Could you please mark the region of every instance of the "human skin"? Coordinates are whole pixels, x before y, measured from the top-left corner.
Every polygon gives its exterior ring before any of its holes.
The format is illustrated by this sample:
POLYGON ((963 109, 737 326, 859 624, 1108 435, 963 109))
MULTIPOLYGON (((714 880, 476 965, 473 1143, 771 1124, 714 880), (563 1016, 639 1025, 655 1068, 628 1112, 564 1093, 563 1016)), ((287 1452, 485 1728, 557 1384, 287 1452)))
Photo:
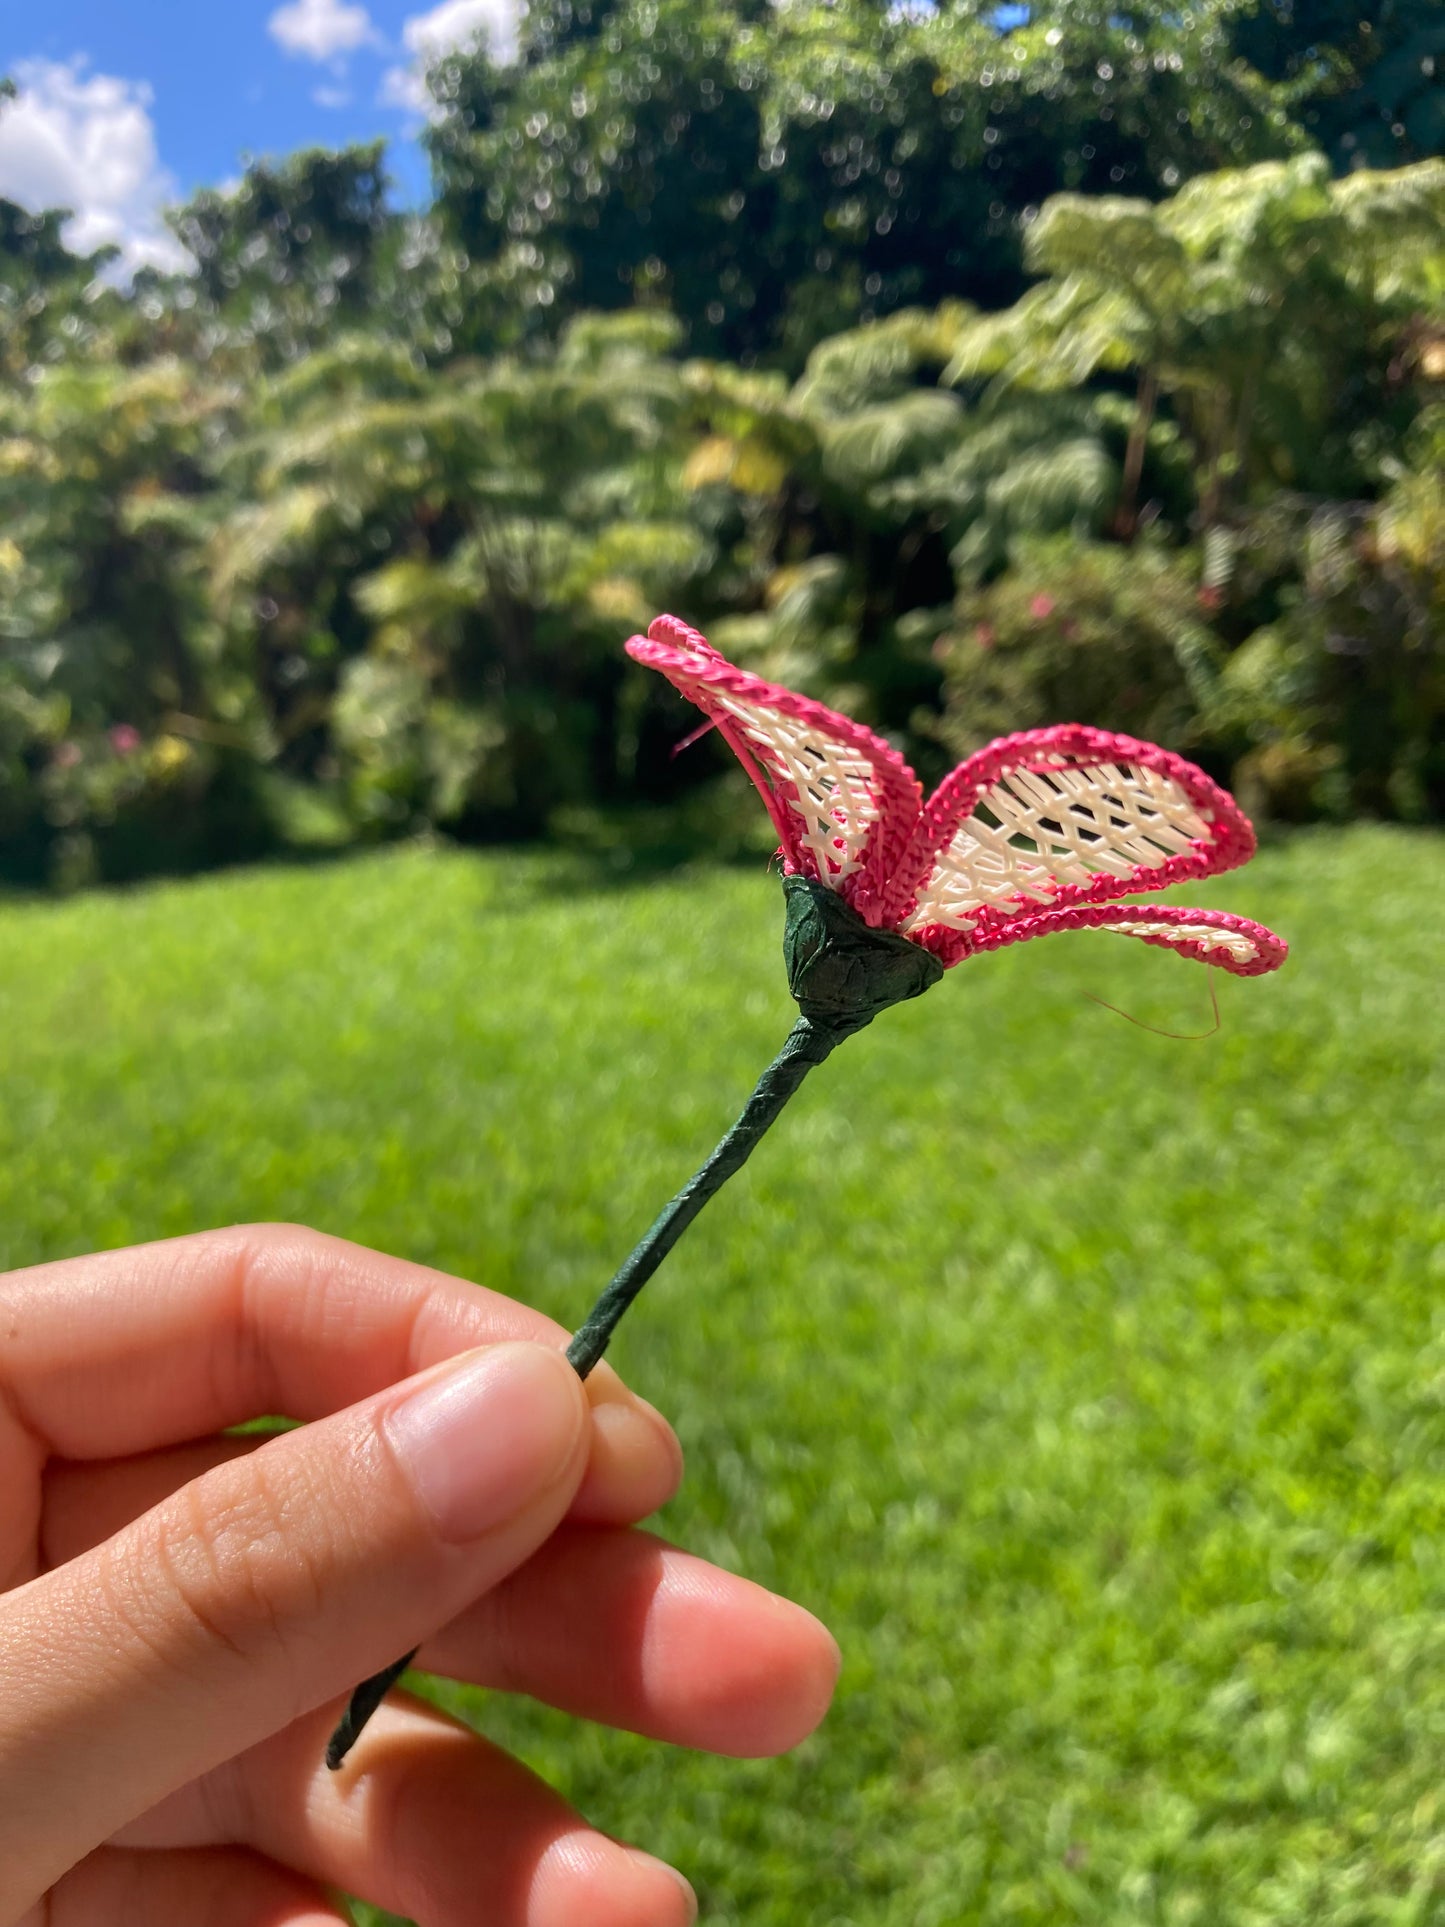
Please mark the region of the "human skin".
POLYGON ((583 1385, 561 1355, 567 1334, 539 1313, 483 1288, 295 1226, 219 1231, 0 1275, 0 1927, 317 1927, 347 1918, 327 1890, 343 1890, 430 1927, 682 1927, 696 1911, 689 1887, 670 1867, 595 1830, 516 1760, 425 1703, 393 1693, 339 1774, 323 1766, 324 1743, 353 1684, 419 1643, 419 1666, 677 1744, 745 1758, 776 1754, 799 1742, 824 1715, 838 1671, 837 1646, 812 1615, 637 1528, 678 1487, 682 1455, 669 1425, 604 1364, 583 1385), (271 1413, 307 1422, 266 1439, 224 1436, 226 1428, 271 1413))

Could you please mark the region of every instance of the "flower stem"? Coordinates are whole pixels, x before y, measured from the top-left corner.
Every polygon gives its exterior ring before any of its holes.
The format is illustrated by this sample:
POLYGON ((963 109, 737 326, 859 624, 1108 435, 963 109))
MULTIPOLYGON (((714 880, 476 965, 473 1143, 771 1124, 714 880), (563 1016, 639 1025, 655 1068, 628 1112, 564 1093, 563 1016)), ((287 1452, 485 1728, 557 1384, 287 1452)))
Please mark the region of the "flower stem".
MULTIPOLYGON (((835 1026, 800 1015, 778 1053, 762 1073, 741 1114, 700 1169, 669 1202, 615 1274, 571 1342, 565 1355, 584 1380, 602 1357, 624 1313, 707 1202, 743 1164, 805 1078, 855 1026, 845 1023, 835 1026)), ((386 1693, 415 1656, 416 1649, 358 1685, 326 1748, 326 1766, 336 1771, 386 1693)))
POLYGON ((583 1379, 599 1361, 624 1313, 705 1204, 743 1164, 812 1068, 821 1063, 846 1033, 799 1016, 778 1054, 763 1072, 740 1116, 701 1168, 670 1201, 616 1273, 569 1345, 566 1355, 583 1379))

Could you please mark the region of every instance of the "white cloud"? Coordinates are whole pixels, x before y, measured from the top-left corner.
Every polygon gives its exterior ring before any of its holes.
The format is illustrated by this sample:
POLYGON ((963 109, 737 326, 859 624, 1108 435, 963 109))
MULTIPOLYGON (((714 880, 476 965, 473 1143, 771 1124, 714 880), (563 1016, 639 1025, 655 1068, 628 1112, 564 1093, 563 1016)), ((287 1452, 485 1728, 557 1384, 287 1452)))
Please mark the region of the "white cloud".
POLYGON ((363 46, 376 43, 379 37, 365 6, 342 0, 290 0, 269 15, 267 31, 288 54, 320 62, 339 60, 363 46))
POLYGON ((329 110, 341 109, 351 104, 353 96, 349 88, 342 86, 320 85, 313 90, 312 99, 317 105, 329 110))
POLYGON ((425 113, 431 104, 424 83, 425 69, 448 53, 482 39, 494 60, 505 63, 516 57, 520 0, 443 0, 441 4, 422 14, 409 17, 403 25, 402 36, 411 64, 391 67, 382 78, 381 98, 383 103, 425 113))
POLYGON ((152 93, 146 84, 88 71, 79 57, 69 62, 22 61, 13 68, 18 97, 0 110, 0 194, 33 212, 64 207, 74 211, 63 232, 68 246, 82 253, 112 242, 121 248, 122 265, 129 271, 148 263, 168 270, 185 267, 190 258, 160 221, 161 206, 176 197, 176 181, 159 163, 150 108, 152 93))
POLYGON ((415 67, 398 65, 387 69, 383 76, 378 95, 379 104, 403 109, 418 116, 430 113, 433 104, 425 84, 423 72, 415 67))

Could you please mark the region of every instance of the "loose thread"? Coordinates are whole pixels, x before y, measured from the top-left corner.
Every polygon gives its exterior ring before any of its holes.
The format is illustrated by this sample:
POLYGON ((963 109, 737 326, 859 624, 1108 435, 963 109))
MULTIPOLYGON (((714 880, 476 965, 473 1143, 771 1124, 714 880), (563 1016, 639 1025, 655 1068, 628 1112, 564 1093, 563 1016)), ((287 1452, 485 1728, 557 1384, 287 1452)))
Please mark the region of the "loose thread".
POLYGON ((1090 992, 1082 993, 1090 1000, 1151 1034, 1175 1041, 1203 1041, 1220 1031, 1222 1021, 1214 977, 1211 970, 1209 981, 1209 989, 1214 1018, 1214 1022, 1208 1030, 1198 1033, 1178 1033, 1151 1025, 1090 992))
POLYGON ((673 746, 670 752, 670 760, 675 759, 716 727, 714 719, 708 719, 673 746))
MULTIPOLYGON (((614 1275, 570 1343, 565 1354, 583 1381, 600 1361, 625 1312, 709 1199, 739 1170, 812 1068, 823 1061, 849 1031, 834 1029, 800 1015, 775 1058, 762 1073, 744 1109, 708 1159, 662 1211, 614 1275)), ((328 1743, 325 1758, 328 1769, 338 1770, 386 1693, 415 1656, 416 1649, 357 1686, 328 1743)))

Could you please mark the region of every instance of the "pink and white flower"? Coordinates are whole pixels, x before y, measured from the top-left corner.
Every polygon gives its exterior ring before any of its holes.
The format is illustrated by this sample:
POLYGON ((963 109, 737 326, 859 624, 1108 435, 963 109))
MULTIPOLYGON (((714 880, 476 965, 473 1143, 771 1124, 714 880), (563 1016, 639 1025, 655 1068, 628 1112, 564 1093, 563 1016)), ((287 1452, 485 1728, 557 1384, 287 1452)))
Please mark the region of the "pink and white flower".
POLYGON ((870 928, 893 932, 924 948, 946 968, 980 952, 1071 928, 1098 928, 1130 936, 1244 977, 1268 973, 1284 962, 1288 945, 1264 926, 1230 912, 1120 903, 1120 899, 1237 868, 1255 852, 1254 829, 1230 796, 1194 765, 1158 746, 1084 725, 1064 724, 1000 737, 961 763, 926 801, 915 774, 892 747, 864 726, 731 664, 688 624, 664 615, 626 645, 633 658, 659 670, 714 722, 758 789, 779 836, 784 873, 809 878, 831 890, 870 928))

